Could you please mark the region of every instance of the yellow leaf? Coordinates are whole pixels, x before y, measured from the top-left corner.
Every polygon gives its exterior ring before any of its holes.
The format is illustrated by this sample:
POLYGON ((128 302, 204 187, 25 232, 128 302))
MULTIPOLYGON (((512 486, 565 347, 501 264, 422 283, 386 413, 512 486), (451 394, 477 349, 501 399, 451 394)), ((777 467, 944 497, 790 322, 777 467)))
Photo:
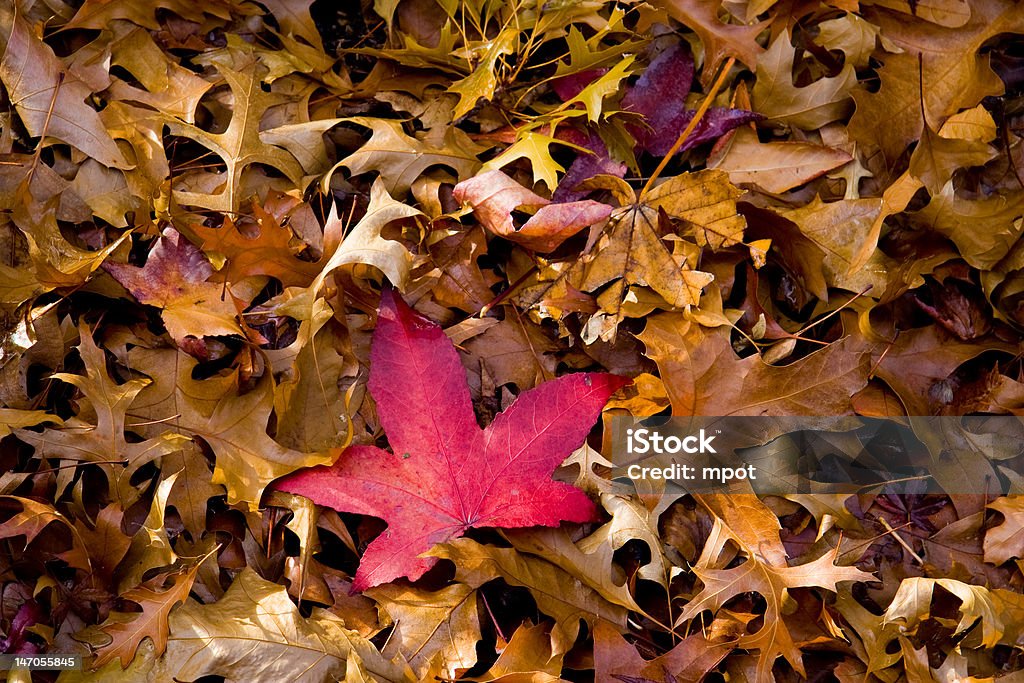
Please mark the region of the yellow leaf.
POLYGON ((338 168, 344 166, 354 175, 375 171, 379 172, 387 192, 393 195, 405 195, 417 178, 431 166, 440 165, 448 167, 455 171, 461 180, 473 175, 480 165, 476 155, 485 149, 472 141, 464 132, 452 126, 445 129, 442 140, 422 140, 406 135, 399 121, 362 117, 352 117, 344 120, 372 129, 372 138, 358 150, 336 164, 326 175, 323 181, 323 188, 329 187, 330 178, 338 168))
POLYGON ((793 83, 793 68, 795 53, 788 30, 778 36, 758 61, 756 79, 752 94, 755 111, 763 114, 771 120, 809 130, 819 128, 846 115, 852 107, 851 90, 857 83, 857 76, 851 63, 846 63, 838 75, 831 78, 822 78, 807 86, 797 88, 793 83))
POLYGON ((181 351, 141 349, 133 352, 133 367, 153 378, 132 407, 132 416, 140 421, 166 421, 169 429, 191 437, 201 437, 217 457, 212 483, 226 486, 229 504, 245 501, 253 511, 257 508, 263 489, 273 480, 300 468, 331 463, 336 456, 336 451, 306 453, 281 446, 266 433, 273 406, 273 380, 269 373, 264 374, 252 390, 239 396, 237 369, 229 375, 202 380, 193 380, 192 371, 198 362, 181 351))
POLYGON ((470 75, 454 83, 447 91, 459 96, 459 101, 454 110, 453 119, 458 119, 469 113, 480 99, 490 100, 494 95, 497 84, 495 70, 501 56, 515 51, 518 44, 519 30, 514 27, 507 27, 498 36, 486 44, 486 54, 470 75))
POLYGON ((387 660, 371 643, 354 631, 346 629, 342 620, 323 609, 314 606, 309 617, 302 617, 283 586, 264 580, 251 568, 246 567, 236 578, 222 598, 206 606, 190 600, 171 614, 166 662, 177 680, 195 680, 204 676, 218 676, 237 681, 279 680, 294 683, 320 683, 326 680, 339 680, 346 676, 347 660, 357 658, 372 680, 382 683, 411 683, 416 680, 407 666, 387 660))
POLYGON ((481 638, 476 589, 464 584, 457 583, 433 592, 409 586, 389 584, 370 589, 363 594, 377 602, 380 610, 387 613, 394 622, 394 629, 383 652, 385 656, 395 657, 399 654, 403 654, 417 674, 422 676, 431 665, 440 665, 443 676, 455 679, 460 671, 472 668, 477 663, 476 644, 481 638))

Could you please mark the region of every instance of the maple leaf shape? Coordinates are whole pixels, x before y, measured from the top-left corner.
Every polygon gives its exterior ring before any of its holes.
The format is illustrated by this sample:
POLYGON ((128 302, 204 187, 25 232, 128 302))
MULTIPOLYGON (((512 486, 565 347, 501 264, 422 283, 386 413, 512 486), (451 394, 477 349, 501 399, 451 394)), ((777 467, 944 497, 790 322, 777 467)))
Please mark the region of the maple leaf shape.
POLYGON ((209 278, 213 282, 235 283, 244 278, 255 275, 269 275, 277 278, 284 287, 295 286, 307 286, 321 270, 316 264, 296 258, 296 254, 302 247, 292 247, 293 237, 292 231, 280 223, 278 219, 254 200, 251 209, 255 218, 255 226, 256 235, 247 234, 230 216, 226 216, 221 227, 213 228, 198 224, 190 226, 191 231, 202 240, 205 252, 216 252, 227 259, 227 264, 209 278))
POLYGON ((469 527, 499 527, 556 526, 562 521, 580 522, 593 520, 597 508, 581 490, 549 478, 552 471, 583 441, 610 395, 629 380, 605 373, 572 374, 546 383, 524 393, 484 430, 477 425, 465 376, 458 354, 440 327, 416 313, 389 290, 384 290, 372 347, 369 388, 395 454, 370 446, 350 446, 333 467, 318 467, 296 473, 276 483, 274 488, 301 495, 340 511, 379 516, 389 523, 388 529, 367 547, 352 586, 356 592, 403 576, 415 581, 437 561, 435 557, 418 557, 435 545, 460 537, 469 527))
POLYGON ((224 296, 223 287, 207 281, 214 271, 206 256, 173 228, 167 227, 163 232, 142 268, 112 262, 104 263, 102 267, 142 303, 161 308, 163 321, 170 335, 180 344, 188 336, 243 335, 242 331, 235 317, 238 312, 232 299, 224 296))
POLYGON ((583 339, 601 338, 608 341, 615 337, 618 324, 627 316, 625 304, 631 286, 649 287, 673 307, 684 309, 699 303, 702 290, 715 278, 712 274, 693 269, 696 260, 676 251, 664 238, 670 232, 660 217, 660 210, 683 222, 686 234, 691 235, 698 246, 716 249, 739 244, 746 222, 736 211, 736 199, 741 192, 729 183, 727 175, 721 171, 703 170, 669 179, 642 198, 623 180, 607 175, 590 180, 583 189, 604 189, 612 193, 621 206, 612 212, 603 233, 583 258, 573 260, 553 279, 542 273, 521 292, 520 299, 526 307, 539 306, 562 315, 562 308, 557 302, 566 300, 572 291, 593 292, 612 282, 598 297, 601 313, 591 317, 583 339))

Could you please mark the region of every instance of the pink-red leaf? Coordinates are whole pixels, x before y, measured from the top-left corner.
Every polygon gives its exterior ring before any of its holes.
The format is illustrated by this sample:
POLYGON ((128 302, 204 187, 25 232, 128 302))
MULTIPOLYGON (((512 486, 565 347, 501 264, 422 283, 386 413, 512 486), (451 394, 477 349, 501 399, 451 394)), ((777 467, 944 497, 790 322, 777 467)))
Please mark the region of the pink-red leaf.
POLYGON ((336 510, 382 517, 388 524, 386 531, 366 548, 352 588, 358 591, 405 576, 415 581, 435 563, 437 558, 419 557, 436 544, 460 537, 468 528, 486 526, 499 527, 554 526, 563 521, 583 522, 593 519, 597 508, 581 490, 550 479, 551 472, 584 440, 610 395, 629 380, 604 373, 572 374, 544 384, 524 393, 484 430, 477 425, 465 376, 456 351, 439 326, 413 311, 388 289, 383 295, 372 346, 369 387, 394 453, 369 446, 349 447, 333 467, 315 467, 279 480, 274 488, 302 495, 336 510))
MULTIPOLYGON (((635 151, 658 155, 666 154, 697 112, 686 108, 686 102, 694 77, 693 59, 686 45, 676 44, 664 50, 654 58, 635 84, 627 87, 621 102, 622 110, 639 115, 634 123, 625 125, 635 141, 635 151)), ((577 200, 586 194, 575 189, 580 183, 598 174, 624 176, 625 166, 611 159, 607 146, 592 130, 587 134, 567 128, 559 131, 559 137, 589 150, 575 159, 553 196, 555 202, 577 200)), ((678 151, 682 152, 715 139, 740 126, 763 118, 760 114, 746 110, 712 107, 707 111, 678 151)), ((572 81, 565 83, 556 82, 555 91, 559 96, 572 93, 581 86, 581 79, 600 77, 597 71, 586 71, 575 75, 572 81)))
MULTIPOLYGON (((643 124, 628 127, 637 142, 637 148, 655 155, 665 155, 693 117, 696 111, 686 108, 686 97, 690 90, 694 72, 692 56, 684 45, 677 44, 664 51, 654 59, 633 87, 623 96, 622 109, 643 115, 643 124)), ((740 125, 763 118, 759 114, 749 111, 714 107, 708 110, 681 148, 681 152, 717 138, 740 125)))
POLYGON ((495 234, 535 251, 546 252, 552 251, 567 239, 587 227, 605 219, 611 214, 612 206, 589 200, 584 200, 555 204, 522 186, 500 171, 490 171, 459 183, 454 190, 454 199, 470 204, 475 214, 485 228, 495 234), (512 212, 521 209, 532 209, 540 207, 525 224, 517 228, 513 221, 512 212))

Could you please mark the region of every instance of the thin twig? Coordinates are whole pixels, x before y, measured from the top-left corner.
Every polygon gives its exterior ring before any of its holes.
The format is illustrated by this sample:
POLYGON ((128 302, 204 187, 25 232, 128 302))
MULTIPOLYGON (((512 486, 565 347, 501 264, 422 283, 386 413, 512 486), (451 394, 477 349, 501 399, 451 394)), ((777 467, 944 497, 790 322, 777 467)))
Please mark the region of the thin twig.
POLYGON ((880 517, 878 519, 886 530, 891 533, 894 539, 921 565, 924 565, 924 561, 913 549, 896 531, 884 518, 880 517))
POLYGON ((704 116, 709 107, 724 83, 725 79, 735 62, 735 57, 729 57, 712 87, 689 123, 663 158, 641 191, 639 198, 642 200, 671 159, 693 132, 704 116))

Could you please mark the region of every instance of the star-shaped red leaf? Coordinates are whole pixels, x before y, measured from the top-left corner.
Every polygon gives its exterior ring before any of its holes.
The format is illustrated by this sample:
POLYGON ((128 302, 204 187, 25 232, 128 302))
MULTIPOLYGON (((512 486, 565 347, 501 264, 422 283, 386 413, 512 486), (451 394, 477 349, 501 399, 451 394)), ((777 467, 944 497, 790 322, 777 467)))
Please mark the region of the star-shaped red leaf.
POLYGON ((301 495, 340 511, 377 516, 389 523, 386 531, 366 547, 352 589, 361 590, 402 577, 417 579, 438 560, 419 556, 435 545, 459 537, 471 527, 557 526, 561 521, 583 522, 595 519, 596 507, 581 490, 549 478, 553 470, 583 442, 610 395, 629 380, 605 373, 571 374, 524 392, 484 430, 477 424, 463 367, 453 346, 440 327, 415 312, 388 289, 383 294, 371 351, 369 387, 394 453, 370 446, 350 446, 333 466, 311 468, 281 479, 274 488, 301 495))
POLYGON ((412 309, 388 289, 383 294, 370 357, 370 391, 394 454, 370 445, 351 445, 332 467, 312 467, 279 480, 274 487, 338 510, 382 517, 389 525, 363 554, 351 589, 359 591, 403 577, 415 581, 438 560, 420 556, 436 544, 459 538, 468 528, 480 526, 554 526, 563 521, 581 522, 595 519, 596 507, 581 489, 551 479, 551 472, 583 442, 611 394, 630 380, 602 373, 567 375, 524 392, 484 430, 476 422, 465 373, 454 346, 439 327, 412 309))

